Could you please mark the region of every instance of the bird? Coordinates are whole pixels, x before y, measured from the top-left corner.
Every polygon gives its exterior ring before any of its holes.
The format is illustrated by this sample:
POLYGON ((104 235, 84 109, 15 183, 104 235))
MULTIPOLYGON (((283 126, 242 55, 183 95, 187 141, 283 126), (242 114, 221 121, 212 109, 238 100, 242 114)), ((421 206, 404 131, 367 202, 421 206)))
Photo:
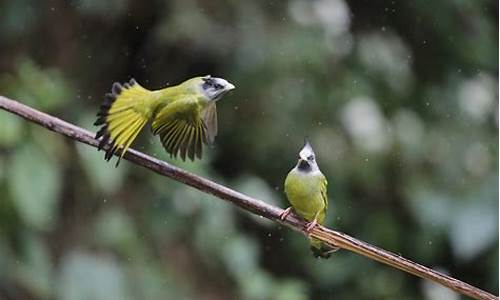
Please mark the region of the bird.
MULTIPOLYGON (((297 164, 288 174, 285 180, 284 187, 284 191, 291 206, 284 210, 280 216, 281 220, 285 220, 292 210, 308 222, 305 229, 307 234, 318 224, 324 224, 325 219, 328 206, 327 187, 328 182, 326 178, 320 170, 316 161, 316 156, 312 147, 306 138, 305 144, 299 153, 299 158, 297 164)), ((310 247, 313 254, 316 258, 329 258, 333 252, 337 251, 339 248, 333 248, 321 242, 320 240, 309 237, 310 247)))
POLYGON ((105 99, 98 112, 94 126, 101 126, 94 137, 99 140, 98 151, 106 147, 105 160, 109 161, 115 152, 119 156, 116 166, 146 123, 150 120, 152 133, 159 136, 164 149, 175 159, 179 155, 184 162, 187 156, 191 161, 202 158, 202 144, 212 144, 218 132, 216 104, 226 93, 236 87, 225 79, 205 75, 192 78, 177 85, 157 90, 149 90, 143 87, 133 78, 123 84, 116 82, 112 85, 111 92, 105 95, 105 99))

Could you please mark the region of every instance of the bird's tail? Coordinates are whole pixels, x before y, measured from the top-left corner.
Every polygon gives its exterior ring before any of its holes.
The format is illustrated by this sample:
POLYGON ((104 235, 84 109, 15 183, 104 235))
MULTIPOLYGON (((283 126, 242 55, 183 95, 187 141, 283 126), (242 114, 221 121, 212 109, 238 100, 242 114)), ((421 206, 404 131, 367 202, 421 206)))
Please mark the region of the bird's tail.
POLYGON ((317 239, 313 238, 309 238, 310 244, 310 248, 314 257, 317 258, 322 258, 326 259, 330 258, 331 254, 334 252, 338 251, 340 249, 337 247, 332 247, 323 243, 323 242, 317 239))
POLYGON ((109 161, 114 153, 118 151, 119 158, 115 166, 118 166, 120 160, 140 131, 151 117, 154 110, 154 101, 152 101, 152 92, 142 87, 133 78, 129 82, 122 85, 119 83, 114 83, 112 87, 112 92, 105 95, 105 100, 100 109, 97 115, 97 119, 94 125, 98 126, 102 126, 96 135, 96 139, 102 138, 99 143, 98 150, 102 149, 109 143, 108 147, 106 150, 105 159, 109 161))

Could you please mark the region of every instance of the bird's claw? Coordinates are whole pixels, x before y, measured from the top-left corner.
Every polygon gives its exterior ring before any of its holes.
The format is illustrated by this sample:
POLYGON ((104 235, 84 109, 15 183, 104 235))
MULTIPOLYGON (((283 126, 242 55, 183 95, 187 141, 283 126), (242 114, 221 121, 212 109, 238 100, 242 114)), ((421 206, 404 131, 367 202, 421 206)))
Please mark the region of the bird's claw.
POLYGON ((306 226, 305 231, 309 234, 312 230, 317 224, 317 220, 315 219, 309 223, 306 224, 306 226))
POLYGON ((292 207, 289 207, 287 208, 281 213, 279 217, 280 219, 280 220, 284 221, 291 212, 292 207))

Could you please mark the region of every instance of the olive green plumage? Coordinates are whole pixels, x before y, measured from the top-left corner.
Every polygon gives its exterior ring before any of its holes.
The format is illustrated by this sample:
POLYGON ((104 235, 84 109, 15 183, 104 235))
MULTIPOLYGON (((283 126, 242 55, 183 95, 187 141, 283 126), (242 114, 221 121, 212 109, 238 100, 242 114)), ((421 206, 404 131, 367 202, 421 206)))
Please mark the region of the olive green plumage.
POLYGON ((190 79, 178 85, 158 90, 151 91, 141 86, 133 79, 124 84, 114 83, 111 93, 106 94, 105 100, 97 114, 98 118, 94 124, 101 127, 95 137, 100 140, 98 150, 102 149, 108 144, 105 159, 110 160, 114 153, 120 154, 116 166, 131 144, 148 121, 152 121, 151 127, 153 134, 158 135, 166 151, 173 157, 180 155, 181 159, 185 161, 186 156, 192 160, 202 158, 202 144, 208 144, 213 142, 217 133, 217 120, 216 103, 225 93, 235 87, 224 79, 205 76, 190 79))
MULTIPOLYGON (((327 180, 320 170, 316 162, 314 151, 307 141, 306 144, 300 152, 298 163, 287 175, 284 186, 285 193, 294 211, 308 222, 312 227, 316 224, 324 224, 325 219, 328 206, 327 187, 327 180)), ((335 250, 325 245, 320 241, 313 238, 309 238, 313 255, 316 257, 328 258, 331 252, 335 250)))

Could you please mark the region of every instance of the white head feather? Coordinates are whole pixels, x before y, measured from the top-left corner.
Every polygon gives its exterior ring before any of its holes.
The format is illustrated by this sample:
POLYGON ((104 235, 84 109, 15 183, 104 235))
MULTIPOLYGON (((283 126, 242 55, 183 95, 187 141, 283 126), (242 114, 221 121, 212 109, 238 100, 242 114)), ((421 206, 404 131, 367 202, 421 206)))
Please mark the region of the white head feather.
POLYGON ((300 152, 299 153, 299 161, 297 165, 297 169, 300 171, 305 172, 312 172, 319 171, 319 168, 316 162, 314 150, 313 149, 309 142, 306 139, 306 142, 304 146, 300 152), (306 167, 309 166, 309 168, 306 167))

